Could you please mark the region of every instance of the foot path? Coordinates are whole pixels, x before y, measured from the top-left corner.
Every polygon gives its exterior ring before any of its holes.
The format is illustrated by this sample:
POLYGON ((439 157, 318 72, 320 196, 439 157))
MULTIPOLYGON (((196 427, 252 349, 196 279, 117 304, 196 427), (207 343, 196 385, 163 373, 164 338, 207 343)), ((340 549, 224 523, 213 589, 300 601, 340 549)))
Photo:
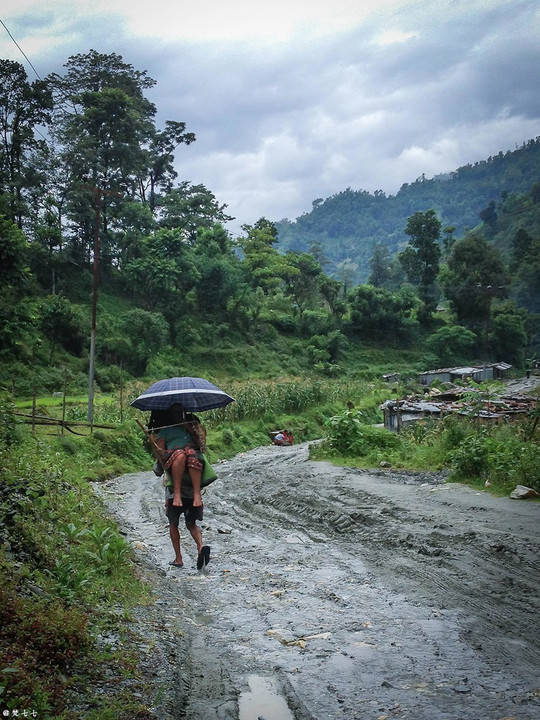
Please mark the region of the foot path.
POLYGON ((136 550, 139 563, 155 588, 156 599, 151 624, 145 609, 138 611, 140 656, 160 650, 159 668, 153 671, 155 717, 195 720, 383 720, 396 717, 411 720, 535 720, 540 717, 539 569, 540 503, 496 498, 458 485, 446 484, 435 474, 365 472, 308 460, 308 445, 260 448, 217 465, 219 479, 205 493, 204 540, 213 549, 207 574, 197 573, 195 545, 181 524, 184 569, 168 566, 172 556, 160 482, 149 472, 119 477, 98 488, 136 550))

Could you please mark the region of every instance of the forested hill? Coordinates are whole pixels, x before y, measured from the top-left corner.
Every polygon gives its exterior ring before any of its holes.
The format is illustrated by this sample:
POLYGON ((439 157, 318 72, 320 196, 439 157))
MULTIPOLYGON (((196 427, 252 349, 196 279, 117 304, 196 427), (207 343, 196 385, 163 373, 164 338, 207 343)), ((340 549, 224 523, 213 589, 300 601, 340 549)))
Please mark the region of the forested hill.
POLYGON ((175 155, 196 140, 180 119, 156 125, 157 109, 145 96, 155 81, 116 55, 91 51, 67 59, 63 71, 31 84, 21 64, 0 59, 0 126, 6 130, 0 148, 0 384, 16 395, 35 389, 59 390, 67 381, 78 391, 88 387, 89 339, 95 337, 95 377, 100 390, 108 391, 132 378, 198 374, 244 376, 342 376, 348 366, 359 373, 357 356, 369 345, 391 347, 428 349, 420 367, 504 358, 517 365, 536 355, 540 242, 540 187, 539 176, 540 138, 517 151, 456 172, 449 181, 420 181, 401 189, 396 197, 348 191, 316 204, 313 212, 282 228, 282 242, 309 252, 279 252, 277 227, 265 217, 242 227, 243 234, 234 239, 224 226, 231 218, 210 189, 177 177, 175 155), (482 227, 458 240, 444 224, 477 226, 482 219, 482 227), (358 261, 364 279, 373 253, 369 285, 359 285, 351 270, 358 261), (393 259, 385 246, 396 249, 407 237, 410 245, 393 259), (325 274, 344 261, 337 279, 325 274), (440 299, 449 309, 443 316, 436 311, 440 299), (333 268, 323 261, 326 254, 333 260, 333 268))
POLYGON ((514 151, 500 152, 484 161, 466 165, 449 174, 428 179, 423 176, 412 183, 403 185, 395 196, 387 196, 382 190, 371 193, 362 190, 356 191, 349 188, 326 199, 315 199, 311 212, 303 214, 294 221, 284 220, 277 223, 281 250, 308 251, 315 252, 329 261, 326 270, 332 273, 339 272, 339 264, 348 259, 358 265, 357 280, 365 281, 369 274, 369 261, 376 243, 383 243, 392 252, 404 248, 408 239, 404 232, 408 217, 417 211, 435 210, 444 227, 451 226, 455 228, 454 234, 458 236, 479 224, 482 211, 508 194, 528 192, 540 179, 540 136, 514 151))

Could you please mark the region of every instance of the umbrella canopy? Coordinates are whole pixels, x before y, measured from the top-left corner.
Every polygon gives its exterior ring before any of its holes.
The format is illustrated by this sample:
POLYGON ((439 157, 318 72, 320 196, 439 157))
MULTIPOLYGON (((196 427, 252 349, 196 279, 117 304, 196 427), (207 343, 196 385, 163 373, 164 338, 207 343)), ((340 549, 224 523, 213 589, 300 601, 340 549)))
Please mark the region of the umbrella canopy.
POLYGON ((179 403, 188 411, 203 411, 225 406, 235 400, 216 386, 203 378, 189 377, 174 377, 156 382, 132 402, 131 405, 141 410, 167 410, 173 405, 179 403))

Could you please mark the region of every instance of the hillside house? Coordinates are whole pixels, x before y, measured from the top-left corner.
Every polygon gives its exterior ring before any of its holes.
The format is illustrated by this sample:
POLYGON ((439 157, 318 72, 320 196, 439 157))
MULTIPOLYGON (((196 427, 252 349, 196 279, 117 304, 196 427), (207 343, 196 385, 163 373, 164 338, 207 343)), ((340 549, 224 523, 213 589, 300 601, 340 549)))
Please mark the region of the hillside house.
POLYGON ((423 385, 429 385, 435 381, 453 383, 457 381, 474 380, 472 381, 479 382, 505 378, 512 367, 513 366, 505 362, 500 362, 496 363, 473 366, 446 368, 425 371, 419 375, 419 382, 423 385))
POLYGON ((535 399, 527 396, 511 396, 503 395, 497 398, 485 399, 480 400, 480 408, 470 397, 470 392, 458 389, 436 394, 427 401, 424 397, 414 396, 397 400, 388 400, 380 405, 384 418, 384 428, 396 432, 413 423, 428 420, 437 420, 449 414, 454 414, 476 418, 481 423, 493 423, 508 422, 531 411, 536 405, 535 399))

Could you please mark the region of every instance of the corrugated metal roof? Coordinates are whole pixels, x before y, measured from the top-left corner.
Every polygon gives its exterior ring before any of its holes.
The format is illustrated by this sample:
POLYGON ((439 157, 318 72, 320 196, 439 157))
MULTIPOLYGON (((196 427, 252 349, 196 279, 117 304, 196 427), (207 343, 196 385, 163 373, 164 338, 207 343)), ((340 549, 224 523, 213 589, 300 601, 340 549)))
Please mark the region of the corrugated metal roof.
POLYGON ((442 368, 424 371, 419 375, 425 375, 449 373, 456 373, 460 372, 463 374, 483 370, 490 367, 496 367, 497 369, 504 370, 510 369, 513 365, 501 361, 501 362, 478 365, 477 366, 462 368, 458 367, 442 368))

